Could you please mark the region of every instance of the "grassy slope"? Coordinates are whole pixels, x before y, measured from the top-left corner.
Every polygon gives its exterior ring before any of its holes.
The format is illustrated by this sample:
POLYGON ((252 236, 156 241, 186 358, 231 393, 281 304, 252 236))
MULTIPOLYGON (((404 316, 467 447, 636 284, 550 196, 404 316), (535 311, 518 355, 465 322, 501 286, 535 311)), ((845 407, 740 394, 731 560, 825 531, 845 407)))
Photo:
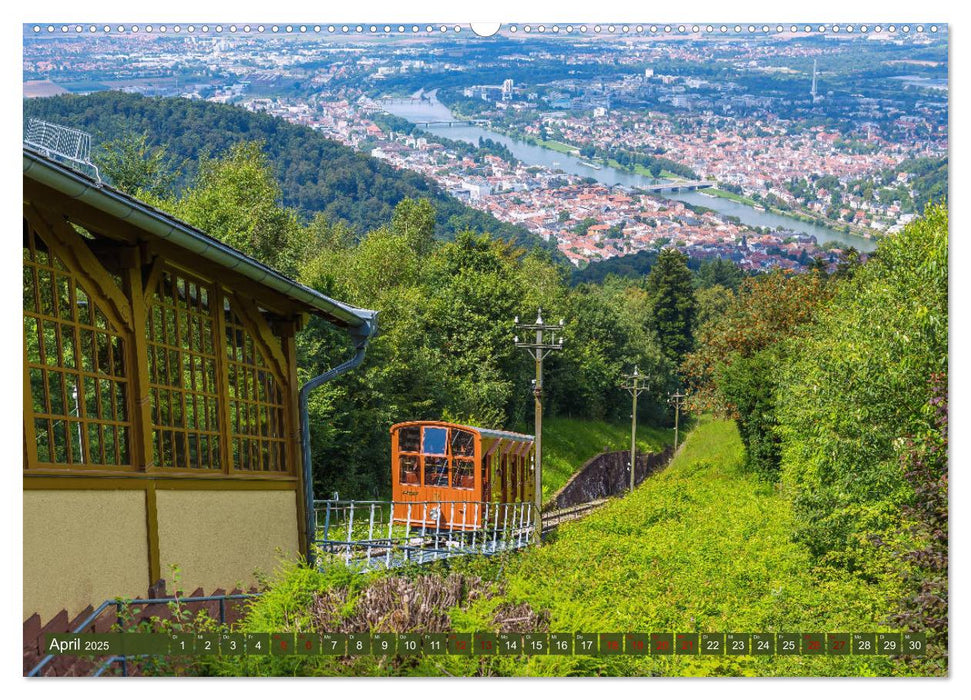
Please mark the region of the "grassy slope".
MULTIPOLYGON (((562 527, 556 541, 507 563, 506 599, 551 611, 550 631, 625 632, 780 631, 795 632, 876 631, 892 629, 882 624, 896 592, 876 589, 847 575, 812 569, 807 550, 791 541, 792 515, 788 501, 773 489, 742 470, 742 446, 732 422, 706 421, 690 435, 681 453, 666 471, 644 483, 632 497, 618 500, 586 520, 562 527)), ((494 672, 513 675, 865 675, 890 673, 890 661, 877 657, 624 657, 602 659, 587 657, 531 657, 527 662, 497 659, 494 672)), ((480 630, 495 602, 485 602, 480 610, 462 614, 458 622, 480 630)))
MULTIPOLYGON (((556 540, 521 554, 500 558, 455 560, 454 569, 499 583, 505 592, 450 611, 454 631, 476 632, 490 630, 497 605, 523 602, 550 613, 549 632, 844 632, 889 630, 883 622, 898 591, 880 590, 848 575, 813 569, 807 550, 791 541, 792 513, 786 498, 742 469, 742 445, 732 422, 701 420, 670 467, 641 485, 633 496, 617 500, 585 520, 562 526, 556 540)), ((855 676, 917 673, 885 657, 789 656, 755 657, 572 656, 506 657, 418 656, 407 661, 368 656, 339 660, 328 657, 276 657, 228 657, 210 662, 202 672, 229 675, 406 675, 429 676, 511 675, 534 676, 601 675, 662 675, 855 676)), ((322 573, 301 569, 291 572, 255 605, 243 628, 248 631, 311 630, 310 605, 313 591, 348 586, 357 589, 366 582, 340 568, 322 573)), ((554 433, 566 435, 579 427, 560 421, 554 433)))
MULTIPOLYGON (((550 418, 543 421, 543 486, 544 498, 549 498, 588 460, 601 452, 630 449, 630 424, 621 425, 603 422, 565 418, 550 418)), ((658 452, 673 441, 673 431, 639 424, 637 431, 638 450, 642 452, 658 452)))

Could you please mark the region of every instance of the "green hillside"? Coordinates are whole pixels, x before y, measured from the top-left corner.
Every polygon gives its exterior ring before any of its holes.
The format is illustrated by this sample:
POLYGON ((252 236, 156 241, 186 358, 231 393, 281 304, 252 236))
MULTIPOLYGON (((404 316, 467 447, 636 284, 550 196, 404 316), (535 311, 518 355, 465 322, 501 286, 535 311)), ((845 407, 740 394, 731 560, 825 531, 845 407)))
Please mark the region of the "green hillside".
MULTIPOLYGON (((639 487, 632 497, 618 500, 584 520, 562 526, 554 543, 528 552, 506 567, 505 596, 488 600, 462 616, 472 628, 491 616, 490 610, 506 601, 550 611, 549 631, 643 632, 762 631, 817 632, 890 630, 884 620, 898 592, 866 584, 851 575, 814 567, 808 548, 792 542, 793 516, 791 505, 775 488, 743 469, 743 447, 733 422, 707 420, 691 433, 671 466, 639 487)), ((499 661, 499 673, 515 675, 865 675, 889 673, 890 661, 872 658, 810 657, 642 657, 625 656, 608 658, 570 657, 499 661)))
MULTIPOLYGON (((554 494, 586 461, 602 452, 630 449, 630 425, 609 423, 604 421, 573 419, 558 417, 544 420, 543 441, 543 486, 544 500, 554 494)), ((640 424, 637 431, 638 452, 658 452, 673 442, 673 430, 640 424)), ((521 428, 531 433, 533 427, 521 428)))
MULTIPOLYGON (((247 632, 314 630, 321 614, 314 600, 329 600, 327 629, 354 629, 390 605, 389 594, 410 585, 451 591, 451 608, 434 612, 437 628, 468 633, 496 629, 498 619, 514 614, 531 621, 527 628, 553 632, 635 633, 666 632, 876 632, 896 629, 886 622, 901 585, 871 584, 844 571, 815 566, 808 548, 792 541, 793 511, 790 502, 773 487, 744 468, 743 447, 734 423, 706 418, 688 436, 681 452, 668 469, 644 482, 631 497, 616 500, 587 519, 564 525, 545 546, 502 558, 470 558, 394 576, 358 576, 336 567, 319 573, 303 567, 281 571, 265 597, 256 602, 241 628, 247 632)), ((838 656, 509 656, 469 657, 451 656, 363 657, 338 660, 327 657, 245 657, 197 662, 195 672, 220 675, 609 676, 866 676, 919 674, 920 668, 888 657, 838 656)), ((376 622, 372 628, 384 630, 399 623, 376 622)))

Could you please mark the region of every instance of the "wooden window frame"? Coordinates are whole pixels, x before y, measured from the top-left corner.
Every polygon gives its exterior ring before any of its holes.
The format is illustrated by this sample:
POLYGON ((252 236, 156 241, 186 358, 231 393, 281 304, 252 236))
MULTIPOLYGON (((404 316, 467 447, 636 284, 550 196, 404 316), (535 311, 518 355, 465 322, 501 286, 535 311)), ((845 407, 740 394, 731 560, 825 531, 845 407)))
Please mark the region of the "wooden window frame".
MULTIPOLYGON (((104 330, 119 337, 123 345, 128 465, 39 462, 37 448, 26 339, 24 345, 23 396, 24 475, 62 475, 100 477, 145 474, 173 478, 220 479, 230 475, 236 480, 291 482, 299 477, 297 417, 297 402, 291 373, 295 371, 295 348, 293 335, 300 322, 291 316, 270 317, 240 291, 227 288, 220 278, 198 273, 190 264, 157 254, 154 247, 122 236, 122 241, 94 230, 95 242, 88 242, 62 214, 25 201, 23 218, 33 235, 61 260, 67 272, 93 303, 97 304, 114 328, 104 330), (213 296, 209 301, 214 338, 213 343, 220 467, 216 469, 159 466, 154 458, 155 429, 151 389, 157 385, 149 375, 148 359, 150 324, 155 291, 165 270, 207 286, 213 296), (272 438, 282 445, 281 470, 236 469, 232 459, 228 377, 229 360, 224 309, 226 300, 260 353, 265 366, 257 368, 270 374, 279 392, 279 402, 273 404, 281 419, 279 438, 272 438), (117 245, 104 265, 98 255, 117 245)), ((79 369, 63 368, 57 370, 85 376, 79 369)), ((182 377, 175 390, 189 392, 182 377)), ((76 323, 65 319, 53 319, 60 323, 76 323)), ((261 440, 264 436, 244 436, 261 440)))
MULTIPOLYGON (((53 474, 76 473, 88 475, 102 472, 121 473, 140 471, 137 465, 137 414, 133 400, 133 354, 136 341, 127 307, 118 301, 125 298, 112 276, 99 262, 76 231, 64 220, 25 205, 23 219, 26 236, 47 247, 49 263, 23 261, 24 269, 30 267, 35 297, 35 311, 23 312, 24 320, 34 318, 38 328, 48 324, 55 327, 58 363, 65 353, 64 325, 72 329, 72 355, 77 359, 74 367, 46 362, 46 342, 38 344, 39 361, 33 364, 29 358, 26 328, 24 332, 24 410, 23 419, 25 459, 24 470, 26 474, 53 474), (114 463, 75 461, 73 439, 67 439, 68 462, 41 461, 37 446, 36 420, 54 421, 57 414, 51 413, 49 396, 42 414, 35 413, 31 381, 31 369, 43 371, 45 391, 49 391, 47 372, 59 372, 65 382, 70 374, 78 380, 75 386, 79 393, 77 418, 71 420, 65 413, 66 431, 80 430, 80 456, 91 454, 91 426, 99 426, 98 434, 103 436, 103 427, 110 427, 116 434, 113 450, 118 461, 114 463), (59 273, 54 258, 63 266, 63 274, 72 280, 68 291, 69 299, 75 300, 79 287, 91 305, 87 322, 74 311, 74 301, 70 320, 57 313, 52 316, 44 312, 37 301, 41 293, 39 269, 51 269, 52 282, 59 273), (111 358, 111 374, 103 374, 93 363, 90 370, 84 367, 84 341, 90 338, 97 344, 100 335, 114 337, 121 346, 119 358, 111 358), (88 381, 94 385, 98 415, 103 407, 102 382, 108 382, 112 419, 87 416, 87 393, 80 395, 88 381), (125 448, 127 460, 121 461, 122 450, 117 438, 118 430, 126 431, 125 448), (114 384, 124 384, 124 395, 121 401, 116 401, 114 384), (94 312, 95 307, 105 321, 105 328, 100 327, 94 312), (119 374, 114 367, 117 360, 124 369, 119 374), (123 409, 126 419, 117 419, 123 409), (84 416, 80 415, 82 402, 85 406, 84 416)), ((62 401, 67 402, 67 385, 63 384, 62 401)), ((99 437, 99 451, 104 452, 103 437, 99 437)), ((47 453, 54 456, 52 444, 47 453)))

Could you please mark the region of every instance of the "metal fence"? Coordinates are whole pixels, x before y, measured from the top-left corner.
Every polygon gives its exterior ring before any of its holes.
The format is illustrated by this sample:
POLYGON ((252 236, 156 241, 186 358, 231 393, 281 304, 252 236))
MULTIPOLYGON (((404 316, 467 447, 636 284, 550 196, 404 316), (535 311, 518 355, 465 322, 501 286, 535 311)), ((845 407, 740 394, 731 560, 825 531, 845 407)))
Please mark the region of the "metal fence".
POLYGON ((490 555, 522 548, 532 543, 535 537, 533 504, 454 501, 387 502, 381 501, 321 500, 314 503, 317 527, 315 541, 318 567, 337 560, 356 570, 389 569, 411 564, 422 564, 441 559, 470 555, 490 555))
POLYGON ((100 174, 96 165, 92 162, 90 153, 91 147, 91 137, 88 133, 72 128, 50 123, 39 119, 31 118, 27 124, 24 136, 23 142, 49 157, 57 157, 68 160, 75 165, 91 169, 97 182, 101 182, 100 174))

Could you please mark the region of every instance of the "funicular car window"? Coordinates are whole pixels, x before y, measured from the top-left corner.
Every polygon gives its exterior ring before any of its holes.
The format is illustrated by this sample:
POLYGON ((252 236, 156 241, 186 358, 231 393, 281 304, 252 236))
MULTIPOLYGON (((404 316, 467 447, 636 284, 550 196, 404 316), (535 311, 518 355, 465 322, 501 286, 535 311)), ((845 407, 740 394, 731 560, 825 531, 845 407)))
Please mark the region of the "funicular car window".
POLYGON ((419 457, 412 455, 401 455, 399 458, 399 478, 401 484, 419 484, 419 473, 420 469, 419 464, 419 457))
POLYGON ((399 451, 406 452, 420 452, 420 443, 421 429, 417 426, 401 428, 399 434, 399 451))
POLYGON ((425 427, 423 433, 422 453, 426 455, 446 455, 448 428, 430 427, 425 427))
POLYGON ((451 444, 453 457, 472 457, 474 454, 474 437, 472 433, 467 431, 452 428, 451 444))
POLYGON ((425 472, 424 485, 428 486, 447 487, 449 484, 448 471, 448 461, 447 457, 442 457, 424 456, 425 466, 425 472))
POLYGON ((453 459, 453 481, 452 485, 454 488, 469 489, 474 488, 474 463, 472 460, 460 459, 453 459))

